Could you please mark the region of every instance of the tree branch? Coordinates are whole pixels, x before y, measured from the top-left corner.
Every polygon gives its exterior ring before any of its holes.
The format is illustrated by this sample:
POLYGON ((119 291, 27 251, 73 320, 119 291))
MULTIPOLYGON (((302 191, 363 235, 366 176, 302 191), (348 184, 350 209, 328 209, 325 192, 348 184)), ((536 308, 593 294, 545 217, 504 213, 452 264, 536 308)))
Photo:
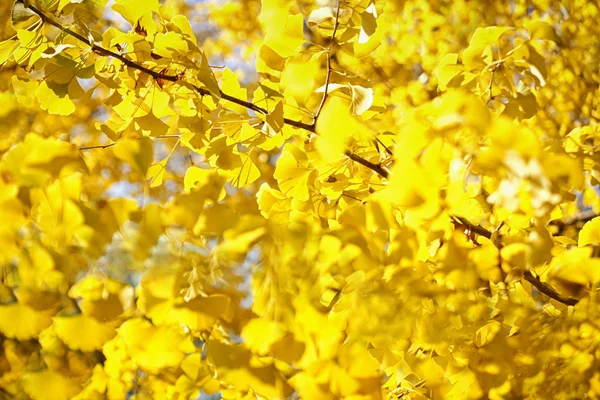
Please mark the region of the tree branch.
MULTIPOLYGON (((580 300, 563 296, 560 294, 550 286, 544 283, 537 277, 533 275, 531 271, 525 270, 523 273, 523 278, 534 286, 538 291, 555 300, 566 305, 576 305, 580 300)), ((491 239, 492 237, 492 232, 478 225, 474 225, 465 218, 453 216, 454 219, 467 229, 476 234, 491 239)), ((493 244, 499 247, 496 243, 493 244)))
MULTIPOLYGON (((92 51, 99 55, 116 58, 129 67, 150 75, 153 79, 158 80, 158 79, 175 83, 181 80, 181 76, 166 74, 154 71, 146 67, 131 60, 125 56, 114 52, 98 45, 80 34, 62 25, 58 22, 48 16, 34 6, 30 4, 25 6, 42 19, 43 22, 55 27, 61 31, 73 37, 83 43, 91 47, 92 51)), ((246 101, 227 94, 219 88, 220 97, 231 102, 265 115, 270 114, 267 110, 251 102, 246 101)), ((345 154, 353 160, 370 169, 384 178, 388 178, 388 172, 379 165, 372 163, 353 153, 347 150, 345 154)), ((308 124, 303 122, 284 118, 284 124, 305 130, 312 133, 316 132, 315 128, 316 118, 312 124, 308 124)), ((208 89, 189 83, 199 95, 211 95, 208 89)), ((80 148, 80 150, 86 150, 111 147, 115 143, 107 145, 89 146, 80 148)), ((339 11, 340 5, 343 0, 339 0, 337 16, 339 17, 339 11)), ((334 28, 334 36, 338 25, 336 16, 336 25, 334 28)), ((20 3, 25 4, 22 0, 16 0, 20 3)), ((326 97, 327 89, 324 97, 326 97)))
POLYGON ((382 177, 387 179, 389 176, 389 172, 383 168, 380 164, 376 164, 369 161, 363 158, 348 150, 346 150, 344 154, 349 158, 370 169, 378 174, 382 177))

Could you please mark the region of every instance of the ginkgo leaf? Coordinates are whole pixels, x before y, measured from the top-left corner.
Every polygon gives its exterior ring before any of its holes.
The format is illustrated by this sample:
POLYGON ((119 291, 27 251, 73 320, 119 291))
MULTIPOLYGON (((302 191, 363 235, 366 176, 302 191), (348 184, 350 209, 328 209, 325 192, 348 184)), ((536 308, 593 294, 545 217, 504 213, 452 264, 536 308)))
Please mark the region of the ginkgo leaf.
POLYGON ((369 39, 375 32, 377 25, 377 12, 375 7, 375 3, 371 3, 365 10, 361 15, 361 26, 359 38, 358 43, 362 44, 366 43, 369 39))
POLYGON ((227 345, 219 343, 216 341, 209 341, 207 344, 208 351, 211 356, 212 361, 215 365, 218 373, 218 378, 237 388, 239 390, 244 390, 251 388, 260 395, 270 398, 285 398, 291 393, 291 389, 287 383, 281 379, 273 366, 257 367, 251 366, 251 353, 240 345, 227 345))
POLYGON ((42 185, 47 182, 50 177, 58 177, 65 167, 74 170, 80 169, 85 170, 85 165, 82 161, 80 155, 76 153, 74 148, 68 143, 50 138, 44 138, 32 133, 25 135, 25 140, 21 141, 18 145, 10 149, 4 156, 0 162, 0 171, 11 176, 12 180, 26 187, 33 187, 42 185))
POLYGON ((159 0, 115 0, 114 4, 110 7, 121 15, 133 26, 145 14, 153 11, 158 12, 160 5, 159 0))
MULTIPOLYGON (((347 89, 351 96, 350 107, 351 110, 354 115, 361 115, 373 105, 373 90, 370 88, 366 88, 361 86, 348 84, 337 84, 333 83, 328 85, 327 88, 328 93, 332 92, 339 89, 347 89)), ((325 85, 315 90, 316 93, 321 93, 325 91, 325 85)))
POLYGON ((478 347, 481 347, 490 344, 501 330, 503 325, 497 321, 492 321, 477 330, 476 334, 476 338, 475 342, 478 347))
POLYGON ((119 334, 123 339, 129 353, 133 358, 139 367, 151 373, 157 373, 166 368, 171 368, 179 366, 184 359, 186 353, 190 353, 194 351, 194 346, 190 339, 181 334, 178 328, 172 327, 155 327, 148 321, 137 318, 124 322, 119 329, 119 334))
MULTIPOLYGON (((222 91, 228 95, 247 101, 247 91, 241 87, 236 76, 232 71, 227 68, 224 68, 221 86, 222 91)), ((246 114, 247 112, 246 108, 238 104, 228 102, 227 107, 230 110, 235 111, 241 114, 246 114)))
POLYGON ((171 18, 170 23, 177 28, 177 30, 195 45, 197 45, 197 40, 191 24, 189 20, 185 16, 181 15, 176 15, 171 18))
POLYGON ((32 17, 37 16, 33 11, 26 7, 24 3, 19 2, 15 2, 12 9, 11 16, 11 20, 13 24, 20 22, 28 21, 32 17))
POLYGON ((241 160, 241 166, 237 168, 230 171, 231 180, 231 184, 235 187, 242 187, 252 183, 259 179, 261 175, 260 170, 250 156, 244 153, 240 154, 241 160))
POLYGON ((267 45, 263 43, 260 47, 258 51, 258 55, 256 63, 257 72, 262 73, 266 73, 270 72, 269 70, 281 72, 284 68, 286 59, 278 54, 272 49, 267 45))
POLYGON ((40 83, 35 80, 28 80, 13 76, 12 79, 12 84, 15 95, 18 102, 23 105, 27 107, 33 107, 35 103, 35 98, 31 96, 31 93, 35 93, 40 83))
POLYGON ((286 23, 282 26, 277 25, 282 21, 271 21, 272 24, 275 24, 276 28, 271 29, 269 33, 266 36, 264 42, 268 47, 283 58, 287 58, 297 54, 299 48, 304 42, 304 30, 303 26, 304 20, 302 15, 288 15, 286 23))
POLYGON ((42 330, 51 325, 52 321, 51 316, 46 312, 41 312, 20 303, 14 303, 6 305, 0 305, 0 331, 7 337, 19 340, 29 340, 38 336, 42 330))
POLYGON ((198 296, 188 302, 182 303, 175 306, 173 318, 183 325, 195 331, 206 331, 211 330, 218 319, 229 319, 228 315, 231 299, 224 295, 216 294, 206 297, 198 296))
POLYGON ((105 343, 116 335, 116 331, 114 327, 100 322, 94 318, 81 314, 74 316, 60 316, 54 318, 54 325, 58 336, 70 349, 88 352, 101 349, 105 343))
POLYGON ((272 345, 284 337, 286 333, 282 325, 274 321, 270 321, 265 319, 252 319, 244 327, 242 334, 244 341, 252 352, 259 355, 267 355, 272 345))
POLYGON ((215 100, 217 101, 221 98, 221 93, 216 79, 212 70, 208 64, 208 60, 204 54, 202 54, 202 61, 201 66, 198 72, 198 78, 209 91, 215 100))
POLYGON ((458 59, 458 54, 455 53, 446 55, 440 62, 434 72, 438 80, 438 83, 440 90, 445 90, 453 79, 461 74, 464 69, 461 65, 457 65, 458 59))
POLYGON ((565 251, 553 258, 550 264, 548 275, 550 280, 557 280, 564 285, 565 283, 573 285, 580 285, 587 288, 596 285, 600 282, 600 260, 591 257, 592 248, 588 247, 581 247, 577 248, 572 248, 567 251, 565 251))
POLYGON ((75 105, 69 95, 69 84, 63 85, 52 83, 49 86, 48 82, 44 81, 38 86, 35 97, 40 103, 41 108, 52 114, 63 115, 71 115, 75 110, 75 105))
MULTIPOLYGON (((20 44, 19 41, 13 40, 7 40, 0 42, 0 66, 3 66, 14 53, 20 44)), ((15 3, 18 4, 20 3, 15 3)))
POLYGON ((309 193, 307 184, 309 177, 313 170, 308 167, 308 160, 306 154, 296 147, 290 144, 286 144, 283 149, 281 155, 277 161, 274 176, 281 191, 288 196, 306 202, 309 198, 309 193))
POLYGON ((147 171, 146 175, 146 179, 150 181, 150 187, 157 187, 162 185, 166 173, 167 177, 169 175, 166 169, 166 166, 170 158, 168 157, 150 166, 147 171))
MULTIPOLYGON (((317 121, 316 130, 318 136, 316 145, 317 149, 326 162, 334 162, 342 157, 351 138, 363 135, 363 128, 357 119, 350 114, 348 102, 340 97, 336 96, 330 96, 324 106, 322 112, 317 121)), ((361 107, 364 107, 366 102, 368 106, 368 98, 364 98, 361 107)))
POLYGON ((172 58, 178 54, 186 54, 189 50, 187 41, 179 34, 172 32, 167 32, 165 33, 158 33, 155 38, 153 52, 158 55, 163 57, 172 58))
POLYGON ((529 33, 531 39, 542 39, 551 40, 558 44, 562 43, 560 38, 553 27, 548 23, 544 21, 536 20, 538 21, 534 21, 528 22, 525 26, 529 33))
POLYGON ((579 233, 578 242, 579 247, 585 246, 589 244, 596 245, 600 245, 600 217, 597 217, 585 223, 583 227, 579 233))
POLYGON ((366 88, 361 86, 355 85, 351 85, 350 87, 352 91, 352 99, 351 103, 352 113, 355 115, 361 115, 372 106, 373 102, 373 90, 370 88, 366 88))
POLYGON ((284 113, 283 102, 278 102, 270 113, 267 115, 266 120, 267 123, 274 133, 278 133, 283 129, 284 125, 284 113))
POLYGON ((226 240, 215 249, 215 253, 218 255, 232 256, 244 254, 248 251, 253 244, 265 234, 266 230, 263 226, 258 228, 245 232, 234 237, 229 238, 225 235, 226 240))
POLYGON ((64 51, 71 48, 75 48, 75 46, 70 44, 61 44, 47 49, 43 52, 41 56, 43 58, 52 58, 64 51))
POLYGON ((128 163, 141 175, 145 177, 149 167, 153 160, 153 145, 151 139, 144 137, 143 138, 137 139, 124 138, 119 140, 115 146, 113 146, 113 151, 116 157, 128 163))
POLYGON ((64 375, 55 371, 46 370, 39 372, 28 372, 23 375, 23 388, 26 394, 34 400, 70 400, 82 390, 81 384, 75 379, 64 375))
POLYGON ((513 28, 508 27, 495 27, 478 28, 473 34, 470 40, 469 45, 464 51, 462 55, 463 63, 467 70, 472 70, 492 61, 491 59, 484 55, 484 51, 488 46, 497 42, 501 36, 513 28))

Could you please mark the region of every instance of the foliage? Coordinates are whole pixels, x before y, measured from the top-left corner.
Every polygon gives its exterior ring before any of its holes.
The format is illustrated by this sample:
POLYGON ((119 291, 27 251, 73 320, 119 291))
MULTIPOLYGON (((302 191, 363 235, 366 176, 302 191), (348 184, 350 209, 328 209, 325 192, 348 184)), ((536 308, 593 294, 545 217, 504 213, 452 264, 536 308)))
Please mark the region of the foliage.
POLYGON ((30 0, 0 4, 0 127, 0 267, 1 395, 13 399, 190 399, 217 392, 224 399, 429 399, 596 398, 600 396, 600 353, 597 288, 600 281, 599 157, 600 9, 594 0, 524 0, 485 2, 438 0, 251 0, 187 2, 178 0, 30 0))

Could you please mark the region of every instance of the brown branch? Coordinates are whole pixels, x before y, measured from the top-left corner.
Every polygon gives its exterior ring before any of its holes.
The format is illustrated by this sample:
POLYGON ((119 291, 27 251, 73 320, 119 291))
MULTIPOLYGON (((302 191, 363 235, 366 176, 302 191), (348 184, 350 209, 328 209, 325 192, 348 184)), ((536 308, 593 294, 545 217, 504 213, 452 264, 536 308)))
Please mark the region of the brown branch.
MULTIPOLYGON (((555 300, 566 305, 576 305, 580 300, 572 298, 565 297, 560 294, 550 286, 544 283, 537 277, 533 275, 531 271, 525 270, 523 273, 523 278, 534 286, 538 291, 555 300)), ((463 217, 452 216, 452 218, 457 221, 463 226, 472 232, 489 239, 492 239, 492 232, 478 225, 473 224, 463 217)), ((497 247, 501 248, 501 244, 493 243, 497 247)))
MULTIPOLYGON (((27 8, 40 17, 43 22, 53 26, 83 43, 91 47, 92 51, 99 55, 112 57, 119 60, 129 67, 140 71, 149 75, 154 79, 178 83, 182 78, 177 75, 171 75, 154 71, 146 67, 131 60, 125 56, 112 51, 100 46, 76 32, 62 25, 42 12, 33 5, 27 5, 27 8)), ((242 106, 246 108, 265 115, 270 114, 267 110, 251 102, 246 101, 227 94, 219 88, 220 97, 231 102, 242 106)), ((345 154, 353 160, 370 169, 385 178, 388 178, 388 172, 379 165, 372 163, 353 153, 347 150, 345 154)), ((308 124, 303 122, 284 118, 284 123, 291 126, 315 133, 315 129, 316 117, 312 124, 308 124)), ((211 95, 210 90, 190 83, 196 92, 202 95, 211 95)), ((103 149, 114 145, 114 143, 106 145, 90 146, 80 148, 79 150, 103 149)), ((337 29, 340 5, 343 0, 340 0, 334 30, 334 37, 337 29)), ((22 0, 16 0, 20 3, 25 4, 22 0)))
POLYGON ((573 305, 577 304, 580 300, 572 298, 565 297, 560 294, 551 287, 547 285, 540 281, 539 277, 535 277, 531 272, 532 271, 524 270, 523 275, 524 279, 531 283, 538 291, 555 300, 567 305, 573 305))
POLYGON ((389 172, 385 169, 379 164, 373 163, 363 158, 348 150, 347 149, 344 153, 347 157, 370 169, 378 174, 382 177, 387 179, 389 176, 389 172))
POLYGON ((328 96, 328 89, 330 81, 331 73, 331 52, 333 45, 335 41, 335 37, 339 24, 339 17, 341 5, 343 0, 338 0, 338 2, 335 19, 332 35, 327 49, 326 56, 326 67, 327 69, 323 96, 314 117, 312 126, 315 127, 319 116, 323 108, 328 96))
POLYGON ((87 146, 79 147, 78 149, 79 151, 83 151, 97 149, 105 149, 113 146, 116 145, 116 142, 115 142, 104 145, 99 145, 87 146))

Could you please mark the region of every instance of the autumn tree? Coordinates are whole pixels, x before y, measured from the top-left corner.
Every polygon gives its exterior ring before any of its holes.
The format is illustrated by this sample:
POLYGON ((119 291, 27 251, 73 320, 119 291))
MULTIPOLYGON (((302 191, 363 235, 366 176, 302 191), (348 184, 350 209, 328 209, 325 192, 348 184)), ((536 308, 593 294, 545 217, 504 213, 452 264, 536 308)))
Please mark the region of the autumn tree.
POLYGON ((597 288, 600 283, 600 200, 596 192, 600 179, 600 10, 596 0, 298 0, 185 1, 177 0, 3 0, 0 5, 0 397, 10 399, 193 399, 197 398, 248 399, 600 399, 600 305, 597 288))

